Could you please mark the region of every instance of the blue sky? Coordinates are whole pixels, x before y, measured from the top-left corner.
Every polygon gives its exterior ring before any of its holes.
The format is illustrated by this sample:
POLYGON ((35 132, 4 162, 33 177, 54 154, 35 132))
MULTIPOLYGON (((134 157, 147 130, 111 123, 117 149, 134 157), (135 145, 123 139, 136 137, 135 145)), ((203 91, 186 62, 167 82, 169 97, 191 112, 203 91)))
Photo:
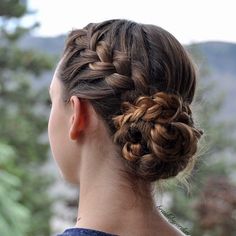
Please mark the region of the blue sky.
POLYGON ((29 6, 32 10, 36 10, 37 13, 25 19, 25 24, 35 21, 39 21, 41 25, 34 33, 35 35, 46 36, 54 36, 67 33, 73 28, 81 28, 88 23, 101 21, 114 18, 124 18, 136 21, 142 23, 146 23, 158 25, 169 31, 182 43, 187 43, 212 40, 234 42, 236 43, 236 32, 235 28, 236 16, 236 1, 234 0, 156 0, 118 0, 114 1, 110 0, 101 0, 97 1, 93 0, 48 0, 29 0, 29 6))

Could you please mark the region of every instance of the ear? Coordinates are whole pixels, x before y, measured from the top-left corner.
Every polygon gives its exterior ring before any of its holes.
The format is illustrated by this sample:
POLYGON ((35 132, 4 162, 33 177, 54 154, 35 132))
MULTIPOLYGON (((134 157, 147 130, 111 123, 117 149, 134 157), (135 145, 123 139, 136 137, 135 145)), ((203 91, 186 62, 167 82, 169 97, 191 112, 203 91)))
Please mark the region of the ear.
POLYGON ((70 122, 70 126, 69 135, 72 140, 76 140, 78 138, 79 134, 85 127, 85 118, 86 114, 85 109, 85 103, 80 99, 76 96, 72 96, 70 99, 71 108, 72 110, 72 114, 70 122))

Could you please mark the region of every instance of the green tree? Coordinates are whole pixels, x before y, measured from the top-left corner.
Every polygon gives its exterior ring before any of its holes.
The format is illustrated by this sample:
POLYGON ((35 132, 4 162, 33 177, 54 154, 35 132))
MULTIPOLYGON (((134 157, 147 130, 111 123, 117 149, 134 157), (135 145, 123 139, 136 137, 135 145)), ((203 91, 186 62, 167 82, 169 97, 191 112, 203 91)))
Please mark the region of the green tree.
MULTIPOLYGON (((199 84, 194 106, 195 107, 196 119, 205 132, 204 140, 200 145, 200 149, 199 158, 193 170, 192 175, 189 179, 189 189, 181 184, 176 190, 176 182, 170 185, 170 192, 173 204, 169 210, 173 213, 180 224, 188 229, 190 235, 195 236, 201 235, 204 236, 221 236, 223 231, 213 227, 210 229, 204 229, 200 218, 200 214, 204 207, 200 203, 205 200, 203 195, 204 189, 210 188, 209 183, 213 182, 215 187, 217 182, 218 181, 209 181, 212 179, 226 178, 230 180, 231 175, 235 169, 235 165, 227 157, 232 149, 235 151, 236 145, 235 146, 236 141, 233 133, 236 129, 236 125, 234 120, 226 122, 218 118, 224 101, 224 95, 215 84, 207 79, 209 72, 206 65, 203 65, 201 58, 201 51, 193 44, 189 49, 197 64, 199 69, 199 84)), ((222 235, 233 235, 235 234, 232 230, 231 234, 227 233, 222 235)), ((232 220, 232 224, 236 224, 236 220, 232 220)), ((207 214, 207 208, 205 207, 205 214, 207 214)))
POLYGON ((22 236, 26 235, 28 228, 28 222, 30 218, 30 213, 28 209, 19 202, 20 197, 21 199, 22 194, 20 190, 22 183, 19 177, 11 173, 9 170, 15 166, 14 162, 16 158, 13 148, 5 144, 0 143, 0 184, 1 182, 0 189, 0 208, 1 212, 0 217, 0 235, 6 235, 10 236, 13 235, 18 236, 22 236))
POLYGON ((32 25, 32 27, 26 28, 22 27, 20 20, 28 13, 26 1, 14 0, 0 0, 0 115, 0 122, 1 126, 0 131, 0 154, 7 152, 6 156, 9 156, 9 161, 6 161, 4 155, 0 157, 5 159, 0 161, 0 182, 1 186, 0 191, 0 235, 13 236, 17 235, 32 236, 50 235, 51 200, 47 194, 52 178, 44 174, 41 168, 47 160, 48 145, 44 138, 47 124, 47 115, 44 113, 47 108, 45 101, 47 96, 37 85, 39 76, 45 71, 52 68, 52 59, 41 53, 30 50, 26 50, 20 49, 17 45, 18 40, 30 32, 37 24, 32 25), (18 233, 15 229, 19 229, 18 233))

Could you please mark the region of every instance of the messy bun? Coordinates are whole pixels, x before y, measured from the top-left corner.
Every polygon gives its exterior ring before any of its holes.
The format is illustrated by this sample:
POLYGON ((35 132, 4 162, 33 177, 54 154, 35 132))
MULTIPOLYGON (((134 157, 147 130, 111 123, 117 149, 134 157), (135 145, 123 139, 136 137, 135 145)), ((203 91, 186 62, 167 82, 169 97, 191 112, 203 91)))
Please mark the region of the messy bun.
POLYGON ((114 136, 114 141, 122 147, 122 155, 128 161, 128 165, 133 169, 138 176, 146 180, 153 181, 159 179, 164 179, 175 176, 186 167, 197 150, 197 144, 202 132, 198 129, 194 127, 191 111, 187 103, 186 105, 179 96, 162 92, 158 92, 152 96, 143 96, 138 98, 134 104, 131 104, 127 102, 123 103, 124 114, 115 117, 114 120, 117 130, 114 136))
POLYGON ((58 75, 64 86, 64 93, 66 102, 73 95, 89 100, 97 113, 105 121, 112 139, 119 148, 121 157, 129 173, 139 178, 149 181, 164 179, 175 176, 186 168, 192 161, 197 150, 197 144, 202 132, 195 127, 190 108, 194 96, 196 84, 196 76, 194 67, 187 53, 180 43, 168 32, 158 26, 138 24, 134 22, 123 20, 111 20, 96 24, 90 24, 82 30, 74 30, 69 34, 63 56, 60 65, 58 75))

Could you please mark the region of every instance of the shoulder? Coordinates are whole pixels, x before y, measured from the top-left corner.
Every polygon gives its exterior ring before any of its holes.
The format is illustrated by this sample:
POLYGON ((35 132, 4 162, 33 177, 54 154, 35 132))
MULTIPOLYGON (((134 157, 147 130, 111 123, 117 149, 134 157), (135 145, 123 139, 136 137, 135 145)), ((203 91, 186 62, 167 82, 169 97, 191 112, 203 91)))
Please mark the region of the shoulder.
POLYGON ((62 234, 58 234, 57 236, 115 236, 115 235, 100 231, 91 229, 79 228, 68 228, 70 229, 66 229, 62 234))

